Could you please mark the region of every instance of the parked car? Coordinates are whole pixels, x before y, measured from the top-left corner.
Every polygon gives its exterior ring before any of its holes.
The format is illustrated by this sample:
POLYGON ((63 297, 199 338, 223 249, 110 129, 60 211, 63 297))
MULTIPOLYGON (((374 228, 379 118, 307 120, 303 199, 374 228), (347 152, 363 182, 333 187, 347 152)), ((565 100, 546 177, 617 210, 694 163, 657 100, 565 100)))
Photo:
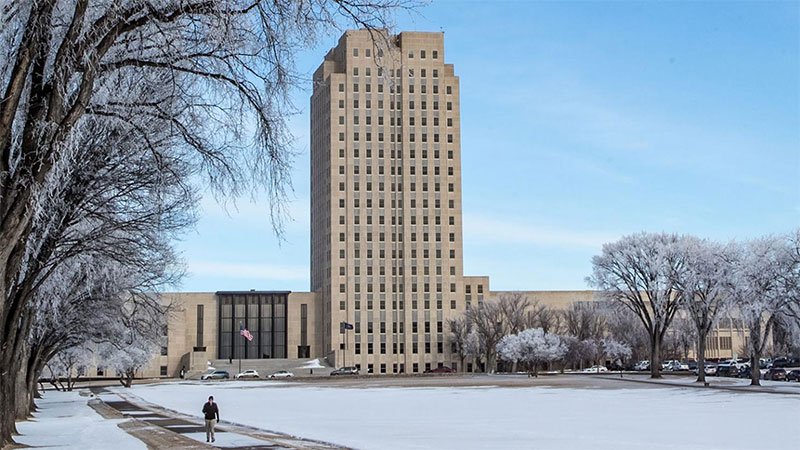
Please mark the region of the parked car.
POLYGON ((743 378, 747 379, 751 378, 751 369, 749 365, 747 365, 738 368, 736 376, 739 378, 743 378))
POLYGON ((708 363, 708 364, 704 366, 704 371, 706 375, 713 376, 717 375, 717 365, 712 363, 708 363))
POLYGON ((717 367, 717 371, 716 375, 722 377, 734 377, 738 375, 738 368, 736 365, 729 362, 722 362, 717 367))
POLYGON ((294 376, 293 373, 283 370, 271 374, 267 377, 270 378, 289 378, 294 376))
POLYGON ((698 365, 696 361, 694 360, 689 360, 687 364, 688 368, 688 370, 693 371, 696 373, 698 365))
POLYGON ((236 379, 249 378, 259 378, 259 375, 257 371, 252 369, 251 369, 243 371, 235 376, 236 379))
POLYGON ((800 381, 800 369, 793 369, 787 373, 785 377, 786 381, 800 381))
POLYGON ((680 362, 676 360, 673 360, 668 362, 667 361, 666 365, 662 365, 663 369, 669 371, 687 371, 689 370, 689 366, 680 362))
POLYGON ((788 357, 778 357, 773 360, 771 367, 777 368, 796 367, 800 367, 800 359, 796 359, 788 357))
POLYGON ((646 371, 650 369, 650 362, 647 360, 643 360, 645 361, 640 361, 634 366, 634 370, 639 371, 646 371))
POLYGON ((202 375, 201 378, 203 380, 226 379, 230 379, 230 374, 226 371, 222 370, 215 370, 215 371, 202 375))
POLYGON ((359 369, 353 366, 345 366, 347 367, 343 367, 333 370, 330 374, 330 376, 351 375, 359 375, 359 369))
POLYGON ((423 373, 454 373, 457 371, 456 370, 449 367, 443 366, 442 367, 438 367, 430 370, 427 370, 423 373))
POLYGON ((764 375, 764 380, 782 381, 786 381, 787 375, 786 370, 782 368, 777 368, 773 367, 773 368, 767 370, 767 371, 764 375))
POLYGON ((604 366, 600 365, 597 365, 584 369, 580 372, 589 373, 607 372, 610 370, 604 366))

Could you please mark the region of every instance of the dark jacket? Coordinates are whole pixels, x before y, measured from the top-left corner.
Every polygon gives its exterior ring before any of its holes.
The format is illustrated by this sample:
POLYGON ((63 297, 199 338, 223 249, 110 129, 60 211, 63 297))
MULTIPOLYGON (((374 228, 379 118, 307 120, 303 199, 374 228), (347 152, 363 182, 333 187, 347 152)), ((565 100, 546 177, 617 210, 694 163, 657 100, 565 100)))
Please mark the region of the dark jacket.
POLYGON ((219 422, 219 411, 217 403, 212 403, 206 402, 202 410, 204 414, 206 420, 212 420, 216 418, 219 422))

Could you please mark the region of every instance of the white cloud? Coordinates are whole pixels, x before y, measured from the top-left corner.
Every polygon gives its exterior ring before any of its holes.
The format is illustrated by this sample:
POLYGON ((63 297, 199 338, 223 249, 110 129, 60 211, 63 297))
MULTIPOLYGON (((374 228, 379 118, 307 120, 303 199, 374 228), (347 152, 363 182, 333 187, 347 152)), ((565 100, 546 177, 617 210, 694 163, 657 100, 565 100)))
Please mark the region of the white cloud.
POLYGON ((499 218, 492 218, 481 216, 465 215, 463 222, 465 242, 475 243, 486 242, 529 245, 535 245, 570 248, 583 248, 600 249, 604 243, 613 241, 619 238, 617 234, 580 230, 573 230, 564 228, 546 227, 499 218))
POLYGON ((194 261, 188 263, 188 271, 194 276, 208 276, 225 277, 237 279, 289 280, 294 281, 307 281, 309 277, 309 266, 293 265, 261 264, 249 263, 239 263, 211 261, 194 261))

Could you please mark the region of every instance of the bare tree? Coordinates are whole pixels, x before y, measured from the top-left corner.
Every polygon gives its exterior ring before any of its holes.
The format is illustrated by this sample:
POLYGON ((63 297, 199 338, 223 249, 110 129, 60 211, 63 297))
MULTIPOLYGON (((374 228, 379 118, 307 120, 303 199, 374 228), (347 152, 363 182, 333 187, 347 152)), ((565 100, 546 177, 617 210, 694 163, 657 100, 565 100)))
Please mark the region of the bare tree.
POLYGON ((485 302, 466 311, 466 317, 480 340, 480 345, 484 352, 484 358, 487 373, 495 372, 496 367, 496 349, 497 345, 504 335, 505 326, 503 320, 504 316, 502 310, 497 302, 485 302))
POLYGON ((661 344, 665 334, 679 306, 679 299, 674 281, 674 273, 681 271, 682 261, 675 247, 681 238, 676 235, 661 233, 657 234, 641 233, 623 237, 617 242, 605 244, 601 254, 592 258, 593 275, 586 280, 600 291, 602 298, 617 302, 637 315, 648 334, 650 341, 650 356, 651 377, 659 378, 661 344))
POLYGON ((630 346, 632 350, 632 358, 636 360, 642 360, 649 357, 649 339, 644 327, 642 327, 638 317, 629 310, 616 303, 606 302, 602 303, 603 314, 607 319, 607 327, 608 335, 613 338, 630 346))
POLYGON ((460 363, 460 370, 465 371, 465 362, 466 358, 473 356, 467 343, 471 329, 470 325, 466 317, 462 316, 461 317, 448 319, 448 325, 450 332, 450 341, 455 347, 456 352, 459 357, 460 363))
POLYGON ((583 340, 591 338, 598 339, 604 337, 606 329, 606 317, 603 309, 603 305, 596 301, 592 302, 576 301, 569 304, 567 308, 561 312, 566 333, 575 337, 579 340, 583 340))
POLYGON ((526 317, 526 310, 533 306, 526 296, 519 292, 512 292, 506 293, 500 295, 497 301, 502 317, 505 329, 505 334, 516 334, 527 328, 526 317))
POLYGON ((533 301, 528 309, 526 316, 525 328, 540 328, 546 333, 558 334, 563 327, 561 314, 559 310, 549 306, 540 304, 538 301, 533 301))

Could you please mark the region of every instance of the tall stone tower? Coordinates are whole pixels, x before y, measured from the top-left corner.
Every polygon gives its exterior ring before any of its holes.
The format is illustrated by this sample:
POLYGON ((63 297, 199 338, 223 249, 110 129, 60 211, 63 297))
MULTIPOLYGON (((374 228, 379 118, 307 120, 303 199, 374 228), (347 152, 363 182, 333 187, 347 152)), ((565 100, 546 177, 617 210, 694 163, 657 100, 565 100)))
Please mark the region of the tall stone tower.
POLYGON ((452 64, 445 64, 443 33, 405 32, 395 35, 373 30, 346 31, 315 72, 311 109, 311 288, 321 299, 318 313, 324 352, 334 353, 336 365, 358 365, 363 373, 420 372, 458 361, 447 342, 447 319, 462 313, 465 307, 462 247, 459 81, 452 64))

